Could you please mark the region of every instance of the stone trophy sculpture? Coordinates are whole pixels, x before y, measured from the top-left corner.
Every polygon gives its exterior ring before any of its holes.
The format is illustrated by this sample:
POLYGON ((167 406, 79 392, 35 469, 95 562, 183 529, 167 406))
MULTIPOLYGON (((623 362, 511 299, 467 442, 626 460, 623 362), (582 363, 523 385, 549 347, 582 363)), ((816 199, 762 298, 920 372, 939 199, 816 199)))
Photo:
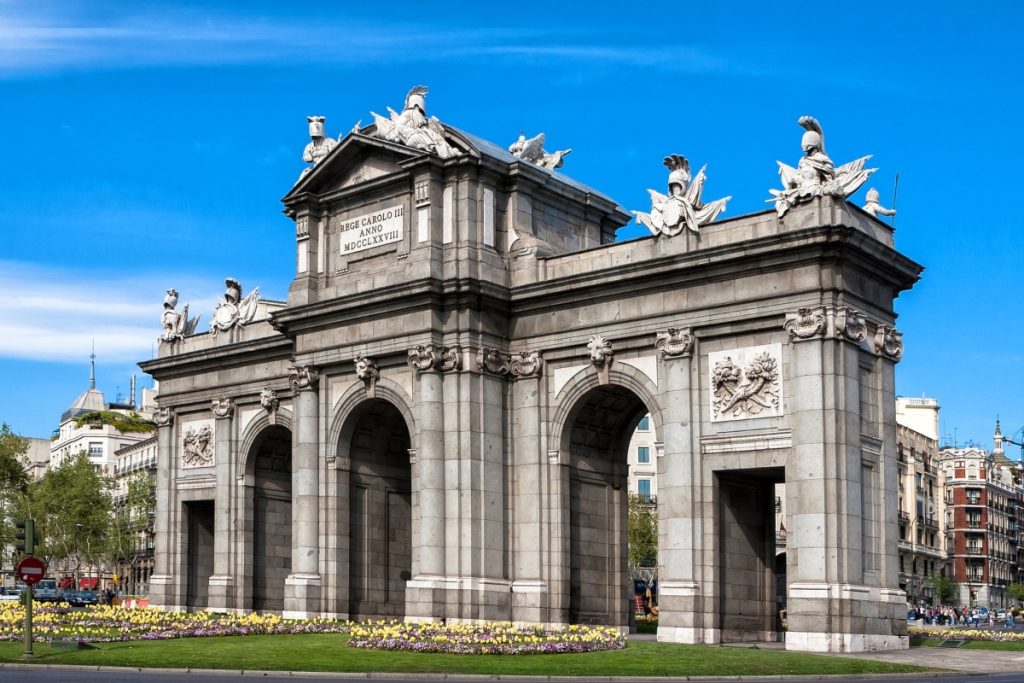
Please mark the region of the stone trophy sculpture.
POLYGON ((167 290, 163 304, 164 310, 161 316, 161 323, 163 331, 159 339, 161 343, 173 343, 193 334, 198 324, 200 315, 189 319, 187 303, 180 313, 174 310, 178 302, 178 292, 172 288, 167 290))
POLYGON ((254 319, 256 314, 259 297, 259 287, 255 288, 242 300, 242 286, 235 278, 227 278, 225 282, 226 290, 223 298, 215 309, 210 330, 215 337, 218 332, 228 331, 236 326, 240 327, 254 319))
POLYGON ((303 161, 311 165, 301 171, 300 179, 306 175, 325 157, 338 145, 336 140, 325 135, 325 116, 307 116, 311 141, 306 146, 303 153, 303 161))
POLYGON ((428 87, 420 85, 412 88, 407 94, 403 111, 399 114, 388 106, 390 118, 371 112, 376 128, 375 136, 382 139, 427 151, 442 158, 448 158, 456 155, 460 152, 446 139, 443 127, 436 117, 427 118, 425 112, 425 97, 428 92, 428 87))
POLYGON ((561 167, 564 163, 564 157, 573 152, 571 148, 550 153, 544 150, 545 136, 543 132, 528 140, 525 138, 525 134, 521 133, 517 141, 509 146, 508 151, 515 157, 528 161, 544 168, 553 170, 561 167))
POLYGON ((724 209, 731 197, 725 197, 706 204, 702 203, 701 197, 703 185, 706 179, 706 165, 702 167, 691 184, 689 162, 683 155, 673 154, 664 158, 663 163, 670 171, 668 181, 668 197, 654 190, 649 189, 652 205, 650 213, 634 211, 637 222, 647 227, 655 235, 676 236, 686 228, 698 234, 700 226, 713 222, 724 209))
POLYGON ((797 123, 806 130, 800 143, 805 154, 795 168, 778 161, 780 176, 784 186, 782 190, 768 190, 774 196, 766 202, 774 202, 779 217, 783 216, 792 206, 809 201, 813 198, 828 195, 845 199, 856 191, 876 169, 864 169, 865 164, 871 155, 865 156, 836 168, 825 151, 823 131, 818 121, 810 116, 801 116, 797 123))

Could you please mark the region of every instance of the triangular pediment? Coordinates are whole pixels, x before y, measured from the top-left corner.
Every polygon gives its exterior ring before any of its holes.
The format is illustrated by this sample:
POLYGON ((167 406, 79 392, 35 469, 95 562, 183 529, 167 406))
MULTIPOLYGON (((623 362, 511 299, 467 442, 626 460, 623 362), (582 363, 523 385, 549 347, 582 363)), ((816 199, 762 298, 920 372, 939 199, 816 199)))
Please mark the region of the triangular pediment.
POLYGON ((322 160, 301 177, 283 199, 286 203, 290 198, 302 194, 323 194, 353 186, 387 175, 402 171, 401 162, 423 156, 425 152, 356 133, 350 133, 322 160))

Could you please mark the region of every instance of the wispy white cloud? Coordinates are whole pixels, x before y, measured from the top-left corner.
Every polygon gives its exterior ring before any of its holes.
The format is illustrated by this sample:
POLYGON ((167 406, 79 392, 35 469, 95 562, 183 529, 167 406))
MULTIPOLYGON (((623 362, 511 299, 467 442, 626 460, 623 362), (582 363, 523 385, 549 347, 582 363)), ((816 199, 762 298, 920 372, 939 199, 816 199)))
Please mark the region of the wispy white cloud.
POLYGON ((168 282, 174 282, 181 293, 182 302, 191 300, 193 312, 211 310, 217 300, 207 282, 188 281, 180 275, 135 275, 118 278, 98 277, 96 273, 49 268, 10 261, 0 261, 0 357, 44 361, 80 361, 94 345, 98 354, 106 362, 133 362, 150 356, 155 341, 160 332, 159 320, 163 295, 168 282))
POLYGON ((173 66, 311 62, 356 66, 369 63, 416 63, 471 59, 557 62, 641 66, 684 72, 751 71, 747 67, 697 47, 683 45, 614 47, 622 37, 609 35, 607 44, 588 43, 564 29, 503 28, 499 27, 466 29, 440 23, 405 25, 391 17, 378 23, 348 18, 264 17, 165 6, 158 11, 121 11, 105 16, 46 11, 46 5, 26 5, 19 13, 0 4, 0 75, 13 76, 72 70, 173 66))

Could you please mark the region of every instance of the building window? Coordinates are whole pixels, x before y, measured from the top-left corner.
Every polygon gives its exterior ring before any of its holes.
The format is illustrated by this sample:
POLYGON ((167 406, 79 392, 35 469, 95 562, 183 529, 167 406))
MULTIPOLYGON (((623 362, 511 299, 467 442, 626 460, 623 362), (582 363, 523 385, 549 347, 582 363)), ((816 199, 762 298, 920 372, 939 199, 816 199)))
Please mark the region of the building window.
POLYGON ((650 451, 649 447, 644 446, 640 446, 637 450, 637 457, 638 463, 643 464, 650 464, 650 451))
POLYGON ((103 447, 102 442, 89 442, 89 455, 92 457, 101 457, 103 454, 103 447))
POLYGON ((640 421, 637 427, 637 431, 647 432, 650 428, 650 420, 649 415, 645 415, 640 421))
POLYGON ((639 497, 644 501, 650 501, 651 497, 651 479, 637 479, 637 492, 639 497))

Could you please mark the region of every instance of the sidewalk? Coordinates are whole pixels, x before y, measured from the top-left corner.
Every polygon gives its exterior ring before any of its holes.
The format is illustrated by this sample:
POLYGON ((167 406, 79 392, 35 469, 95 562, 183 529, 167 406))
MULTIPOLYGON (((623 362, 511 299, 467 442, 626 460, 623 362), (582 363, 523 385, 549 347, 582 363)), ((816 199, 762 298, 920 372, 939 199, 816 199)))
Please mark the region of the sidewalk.
POLYGON ((990 673, 1024 673, 1024 651, 969 650, 926 647, 917 647, 906 650, 870 652, 851 654, 841 654, 836 656, 848 657, 947 669, 973 674, 990 673))

